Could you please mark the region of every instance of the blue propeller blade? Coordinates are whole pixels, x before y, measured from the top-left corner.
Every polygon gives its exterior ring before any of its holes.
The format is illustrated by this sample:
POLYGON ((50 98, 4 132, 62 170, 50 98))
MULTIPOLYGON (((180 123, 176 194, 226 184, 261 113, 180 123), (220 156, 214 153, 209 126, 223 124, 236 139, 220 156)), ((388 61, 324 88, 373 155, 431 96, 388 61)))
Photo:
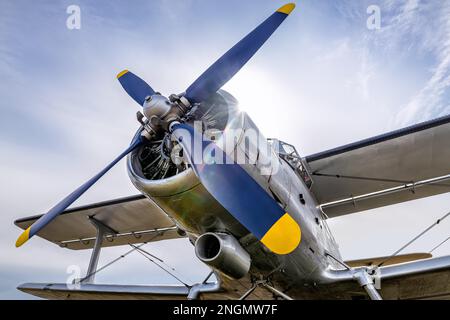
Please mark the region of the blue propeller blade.
POLYGON ((117 75, 117 78, 127 93, 141 106, 144 104, 146 97, 154 95, 155 91, 143 80, 128 70, 124 70, 117 75))
POLYGON ((43 228, 47 225, 60 214, 66 209, 75 201, 94 184, 107 172, 124 157, 131 152, 143 144, 143 138, 139 135, 131 144, 128 148, 115 159, 106 167, 96 175, 70 194, 41 217, 36 221, 28 228, 23 232, 16 242, 16 247, 20 247, 22 245, 43 228))
POLYGON ((172 128, 172 134, 181 144, 194 171, 203 185, 214 198, 235 218, 273 252, 280 254, 286 254, 292 252, 300 242, 301 233, 300 228, 295 220, 279 206, 277 202, 238 164, 232 161, 226 153, 212 141, 196 140, 202 139, 201 135, 190 126, 185 124, 175 124, 172 128), (205 150, 211 151, 208 155, 220 160, 215 163, 209 163, 204 155, 205 150), (202 141, 202 150, 194 150, 195 141, 202 141), (200 162, 193 152, 201 152, 202 158, 200 162))
POLYGON ((295 4, 291 3, 280 8, 250 33, 227 52, 212 65, 193 83, 189 87, 186 91, 185 97, 192 103, 199 103, 207 99, 209 96, 217 91, 237 73, 250 59, 266 41, 280 25, 292 11, 295 7, 295 4))

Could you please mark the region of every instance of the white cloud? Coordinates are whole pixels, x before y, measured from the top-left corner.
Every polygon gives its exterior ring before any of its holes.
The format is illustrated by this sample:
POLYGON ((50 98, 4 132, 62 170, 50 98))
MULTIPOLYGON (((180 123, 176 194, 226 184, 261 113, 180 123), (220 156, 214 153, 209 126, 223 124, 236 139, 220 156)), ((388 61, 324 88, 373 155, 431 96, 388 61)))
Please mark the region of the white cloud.
POLYGON ((383 29, 384 44, 397 49, 402 48, 415 55, 429 55, 428 59, 433 59, 433 65, 429 67, 431 75, 422 87, 398 113, 395 121, 397 125, 403 126, 445 115, 450 113, 450 105, 446 100, 446 94, 450 86, 450 3, 446 1, 432 2, 422 2, 418 0, 409 0, 399 7, 394 5, 393 1, 387 1, 388 8, 395 8, 398 12, 388 19, 387 24, 383 29))

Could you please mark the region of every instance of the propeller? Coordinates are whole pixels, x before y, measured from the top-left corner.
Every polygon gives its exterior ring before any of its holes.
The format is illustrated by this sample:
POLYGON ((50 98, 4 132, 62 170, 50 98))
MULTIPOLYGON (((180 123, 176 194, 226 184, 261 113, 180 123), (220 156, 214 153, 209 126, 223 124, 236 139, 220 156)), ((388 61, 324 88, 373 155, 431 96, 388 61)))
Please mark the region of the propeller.
POLYGON ((285 5, 280 8, 245 37, 229 50, 212 65, 196 80, 190 85, 186 91, 185 97, 192 103, 198 103, 206 100, 209 96, 217 91, 231 79, 250 59, 267 40, 286 18, 295 8, 295 4, 291 3, 285 5))
POLYGON ((187 159, 202 184, 213 197, 231 214, 266 246, 273 252, 281 255, 290 253, 299 245, 301 238, 301 230, 296 221, 286 212, 277 203, 241 166, 236 163, 214 142, 203 140, 201 134, 189 125, 174 122, 170 128, 172 134, 182 146, 187 159), (202 150, 194 150, 195 141, 202 141, 202 150), (211 154, 218 164, 204 160, 211 154), (202 151, 202 158, 194 157, 193 153, 202 151), (195 159, 204 159, 200 163, 196 163, 195 159), (204 154, 207 149, 209 154, 204 154))
POLYGON ((192 127, 181 122, 193 104, 201 103, 217 91, 226 83, 244 66, 295 8, 295 3, 285 4, 222 56, 192 83, 181 96, 172 95, 169 99, 157 93, 142 79, 128 70, 124 70, 117 75, 118 80, 129 96, 143 108, 143 112, 147 119, 143 126, 142 133, 135 138, 129 147, 100 172, 65 198, 23 232, 16 242, 16 247, 20 246, 41 230, 66 209, 94 184, 119 161, 128 154, 145 143, 145 138, 152 139, 158 132, 169 131, 176 137, 186 153, 194 171, 204 186, 218 201, 227 210, 263 243, 272 251, 279 254, 286 254, 291 252, 299 245, 301 234, 300 228, 293 218, 280 207, 246 172, 241 166, 235 163, 216 145, 211 141, 204 141, 202 145, 202 152, 207 148, 212 148, 216 154, 222 156, 226 161, 224 165, 204 164, 196 164, 192 159, 193 146, 185 141, 186 133, 192 137, 200 135, 192 127), (236 187, 247 192, 245 198, 241 197, 242 193, 236 191, 236 187))
POLYGON ((144 143, 144 138, 139 135, 132 142, 128 148, 123 152, 101 171, 70 194, 37 220, 20 235, 16 242, 16 248, 21 246, 48 224, 66 209, 93 185, 106 173, 125 156, 140 146, 144 143))
POLYGON ((125 90, 140 106, 143 106, 146 98, 151 96, 155 94, 155 91, 143 80, 128 70, 124 70, 118 74, 117 78, 125 90))
MULTIPOLYGON (((253 56, 295 8, 295 3, 290 3, 281 7, 274 13, 223 55, 192 83, 186 90, 184 97, 192 104, 204 101, 212 94, 216 92, 232 78, 253 56)), ((147 96, 151 96, 155 94, 152 88, 142 79, 127 70, 123 70, 117 77, 126 91, 141 107, 147 96)))

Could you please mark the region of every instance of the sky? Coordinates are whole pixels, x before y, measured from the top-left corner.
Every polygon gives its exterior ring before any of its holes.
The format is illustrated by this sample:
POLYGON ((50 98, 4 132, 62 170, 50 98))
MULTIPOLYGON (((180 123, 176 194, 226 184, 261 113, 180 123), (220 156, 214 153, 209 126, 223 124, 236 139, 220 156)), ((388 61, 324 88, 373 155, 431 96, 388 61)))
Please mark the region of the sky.
MULTIPOLYGON (((0 299, 28 299, 33 298, 16 290, 16 286, 25 282, 66 282, 68 266, 75 265, 86 271, 90 252, 65 250, 37 237, 18 250, 13 244, 21 231, 12 224, 15 219, 44 212, 94 174, 127 146, 138 126, 135 117, 137 106, 122 89, 116 78, 118 71, 128 69, 139 75, 164 94, 180 93, 216 59, 285 2, 276 0, 226 1, 196 0, 103 0, 95 1, 0 0, 0 94, 0 299), (70 5, 80 6, 81 29, 68 29, 66 23, 69 16, 66 11, 70 5)), ((450 1, 396 0, 321 0, 296 1, 297 8, 259 52, 225 87, 240 101, 241 109, 248 113, 266 137, 275 137, 295 145, 302 157, 308 155, 450 113, 450 5, 450 1), (380 30, 367 28, 367 7, 377 5, 381 14, 380 30)), ((438 196, 333 219, 329 222, 345 259, 351 259, 389 255, 449 210, 450 194, 438 196)), ((137 284, 170 283, 176 282, 136 252, 97 275, 97 282, 137 284)), ((189 241, 182 239, 151 244, 145 247, 176 269, 178 274, 189 283, 203 280, 209 269, 196 260, 189 241)), ((126 173, 125 163, 121 162, 73 205, 75 206, 137 194, 126 173)), ((450 221, 445 221, 405 252, 426 252, 450 235, 450 221)), ((121 247, 103 250, 99 264, 103 265, 129 249, 121 247)), ((450 254, 450 241, 432 253, 438 256, 450 254)))

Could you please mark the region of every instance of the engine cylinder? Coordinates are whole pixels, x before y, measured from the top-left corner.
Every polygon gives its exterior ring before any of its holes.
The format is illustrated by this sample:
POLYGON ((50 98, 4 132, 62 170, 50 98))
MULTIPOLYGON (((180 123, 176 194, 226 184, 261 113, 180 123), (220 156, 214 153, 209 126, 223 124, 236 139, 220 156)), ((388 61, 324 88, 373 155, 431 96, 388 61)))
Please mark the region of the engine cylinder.
POLYGON ((250 256, 233 236, 221 233, 205 233, 198 238, 195 243, 195 251, 196 255, 202 262, 232 278, 239 279, 245 276, 249 272, 251 264, 251 260, 250 256))

